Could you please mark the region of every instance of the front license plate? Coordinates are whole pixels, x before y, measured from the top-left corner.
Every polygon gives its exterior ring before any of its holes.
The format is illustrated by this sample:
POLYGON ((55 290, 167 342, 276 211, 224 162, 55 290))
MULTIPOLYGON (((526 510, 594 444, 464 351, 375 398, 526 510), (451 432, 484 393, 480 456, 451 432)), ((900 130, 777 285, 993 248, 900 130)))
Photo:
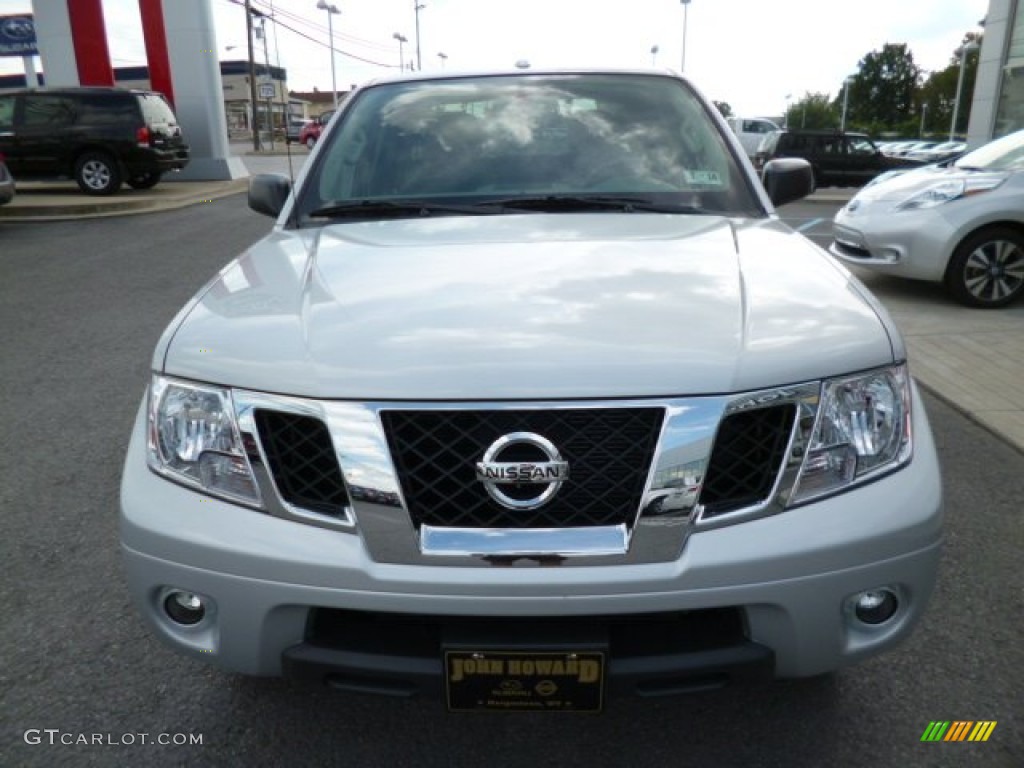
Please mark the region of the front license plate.
POLYGON ((568 652, 459 651, 445 651, 447 703, 450 711, 555 711, 600 712, 603 705, 604 653, 590 651, 568 652))

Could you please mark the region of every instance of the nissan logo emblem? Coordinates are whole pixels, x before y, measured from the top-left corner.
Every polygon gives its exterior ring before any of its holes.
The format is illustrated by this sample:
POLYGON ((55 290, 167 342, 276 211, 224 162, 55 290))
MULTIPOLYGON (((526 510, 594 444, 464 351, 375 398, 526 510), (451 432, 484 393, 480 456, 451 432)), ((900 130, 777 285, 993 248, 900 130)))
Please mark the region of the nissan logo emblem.
POLYGON ((526 510, 538 508, 548 502, 555 494, 569 475, 569 463, 563 460, 555 446, 546 438, 531 432, 515 432, 500 437, 487 448, 481 461, 476 463, 476 474, 487 492, 499 505, 514 510, 526 510), (548 461, 500 461, 502 454, 515 446, 532 446, 545 456, 548 461), (525 485, 538 486, 538 494, 524 498, 514 497, 502 490, 502 486, 521 486, 525 485))

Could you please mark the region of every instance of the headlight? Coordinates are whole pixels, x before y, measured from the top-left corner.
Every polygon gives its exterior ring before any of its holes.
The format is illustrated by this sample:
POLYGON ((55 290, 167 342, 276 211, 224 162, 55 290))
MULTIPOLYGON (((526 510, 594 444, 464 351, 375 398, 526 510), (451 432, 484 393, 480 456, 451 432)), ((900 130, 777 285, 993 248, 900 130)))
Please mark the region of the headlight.
POLYGON ((911 414, 911 400, 908 374, 905 366, 897 366, 862 375, 830 380, 823 383, 821 400, 812 433, 806 443, 805 455, 791 501, 798 503, 838 491, 873 476, 900 466, 910 459, 912 453, 911 414))
POLYGON ((196 488, 231 500, 259 505, 260 497, 249 463, 243 449, 229 391, 223 388, 186 382, 154 375, 150 387, 148 417, 148 465, 157 472, 196 488))
POLYGON ((993 177, 989 176, 972 179, 958 179, 941 181, 915 193, 895 206, 895 210, 900 211, 925 209, 930 208, 964 197, 989 191, 1002 183, 1005 177, 993 177))

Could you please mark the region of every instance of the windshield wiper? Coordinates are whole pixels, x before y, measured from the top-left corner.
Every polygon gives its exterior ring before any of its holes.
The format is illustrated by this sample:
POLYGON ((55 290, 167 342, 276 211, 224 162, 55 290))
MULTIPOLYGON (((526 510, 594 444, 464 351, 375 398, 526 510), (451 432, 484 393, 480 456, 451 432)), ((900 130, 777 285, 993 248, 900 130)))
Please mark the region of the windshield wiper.
POLYGON ((498 206, 507 210, 518 210, 552 212, 618 211, 627 213, 638 212, 677 213, 706 213, 702 208, 678 204, 657 202, 645 197, 598 195, 571 195, 553 194, 533 197, 529 196, 487 200, 486 205, 498 206))
POLYGON ((627 213, 642 212, 695 214, 706 213, 705 209, 680 204, 655 202, 645 197, 598 195, 552 195, 514 197, 498 199, 486 199, 474 204, 447 203, 414 199, 334 201, 312 211, 309 217, 324 218, 427 217, 433 215, 481 215, 505 213, 518 211, 560 212, 615 211, 627 213))
POLYGON ((382 200, 368 200, 335 201, 316 209, 309 214, 310 217, 331 218, 390 217, 426 217, 437 214, 466 215, 480 215, 498 212, 485 205, 464 205, 412 199, 382 200))

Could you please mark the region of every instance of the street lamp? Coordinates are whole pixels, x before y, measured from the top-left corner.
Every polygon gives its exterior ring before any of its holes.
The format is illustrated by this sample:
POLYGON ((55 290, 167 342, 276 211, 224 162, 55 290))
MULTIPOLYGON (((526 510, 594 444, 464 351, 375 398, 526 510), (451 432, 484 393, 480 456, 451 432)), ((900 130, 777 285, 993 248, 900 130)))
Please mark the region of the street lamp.
POLYGON ((926 116, 928 107, 928 105, 926 102, 921 104, 921 123, 919 132, 919 136, 922 140, 924 137, 926 116))
POLYGON ((855 80, 855 76, 849 76, 844 79, 844 90, 843 105, 841 121, 841 132, 845 132, 845 127, 847 114, 849 90, 851 83, 855 80))
POLYGON ((659 45, 655 45, 651 47, 650 52, 652 56, 652 67, 656 66, 657 60, 657 55, 659 51, 659 45))
POLYGON ((785 98, 786 106, 783 121, 784 123, 783 128, 788 130, 788 119, 790 108, 790 101, 792 97, 792 94, 786 94, 785 98))
POLYGON ((968 41, 961 49, 960 69, 954 103, 952 120, 949 135, 949 141, 953 141, 955 132, 963 84, 967 53, 978 50, 979 46, 975 41, 968 41))
POLYGON ((332 85, 333 105, 336 110, 338 106, 338 101, 336 81, 335 59, 334 50, 333 27, 333 15, 340 15, 339 9, 333 4, 329 4, 324 0, 318 0, 317 8, 327 12, 328 18, 331 64, 332 85))
POLYGON ((418 0, 413 0, 414 4, 415 20, 416 53, 417 69, 418 71, 422 71, 422 67, 420 45, 420 34, 419 11, 426 7, 425 4, 418 3, 418 0))
POLYGON ((440 52, 436 55, 439 57, 441 64, 441 69, 445 69, 445 64, 448 57, 446 53, 440 52))
POLYGON ((392 37, 399 42, 400 50, 400 71, 404 71, 405 67, 404 54, 404 45, 407 41, 407 38, 403 35, 397 32, 395 32, 392 37))
POLYGON ((681 73, 685 73, 686 49, 688 15, 688 6, 691 0, 680 0, 684 8, 684 14, 683 37, 682 46, 681 69, 681 73))

